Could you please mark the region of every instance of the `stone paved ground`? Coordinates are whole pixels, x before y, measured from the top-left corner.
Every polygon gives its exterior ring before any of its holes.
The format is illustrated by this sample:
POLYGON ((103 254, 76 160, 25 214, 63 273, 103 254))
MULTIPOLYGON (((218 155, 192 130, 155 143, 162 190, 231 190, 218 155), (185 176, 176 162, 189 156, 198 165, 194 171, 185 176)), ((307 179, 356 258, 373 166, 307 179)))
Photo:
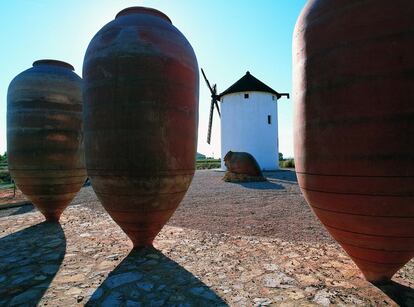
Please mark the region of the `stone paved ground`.
MULTIPOLYGON (((357 269, 336 243, 329 240, 300 240, 296 234, 292 237, 275 232, 268 236, 238 234, 234 231, 204 231, 197 227, 177 227, 177 216, 161 232, 155 242, 155 248, 131 253, 131 244, 124 234, 103 210, 89 203, 96 202, 90 188, 86 188, 65 212, 60 225, 43 223, 41 215, 35 210, 23 210, 0 218, 0 306, 9 305, 71 306, 76 305, 99 306, 255 306, 275 305, 294 306, 329 305, 396 305, 392 298, 408 306, 414 306, 414 260, 396 274, 393 284, 382 286, 382 290, 365 281, 357 269)), ((249 187, 233 186, 253 200, 258 191, 249 187)), ((197 202, 197 192, 193 186, 183 204, 183 208, 188 206, 189 198, 197 202)), ((197 184, 212 173, 199 173, 194 180, 197 184)), ((259 193, 259 202, 266 198, 259 193)), ((284 185, 283 180, 278 180, 277 184, 284 185)))

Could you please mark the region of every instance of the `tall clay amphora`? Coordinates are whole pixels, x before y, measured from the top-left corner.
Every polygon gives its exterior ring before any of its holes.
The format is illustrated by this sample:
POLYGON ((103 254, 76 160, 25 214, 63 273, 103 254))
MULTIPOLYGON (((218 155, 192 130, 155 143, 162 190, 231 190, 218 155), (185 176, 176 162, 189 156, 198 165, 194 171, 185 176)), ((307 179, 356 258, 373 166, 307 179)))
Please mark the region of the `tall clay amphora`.
POLYGON ((83 76, 85 81, 84 94, 85 107, 84 111, 86 164, 93 188, 106 210, 132 241, 135 248, 151 246, 154 238, 173 214, 188 189, 194 173, 198 118, 198 67, 195 55, 188 41, 163 13, 153 9, 142 7, 132 7, 123 10, 97 33, 89 44, 84 60, 83 76))
POLYGON ((387 280, 414 256, 414 0, 376 1, 346 0, 310 0, 306 5, 296 25, 293 52, 295 108, 295 161, 299 184, 306 199, 321 221, 354 261, 369 281, 376 282, 387 280))
POLYGON ((82 79, 73 72, 74 68, 70 64, 55 60, 40 60, 33 63, 33 67, 21 73, 14 78, 9 86, 7 100, 7 139, 8 161, 10 173, 16 184, 34 205, 38 208, 48 221, 58 221, 63 211, 81 188, 86 178, 82 125, 82 79))

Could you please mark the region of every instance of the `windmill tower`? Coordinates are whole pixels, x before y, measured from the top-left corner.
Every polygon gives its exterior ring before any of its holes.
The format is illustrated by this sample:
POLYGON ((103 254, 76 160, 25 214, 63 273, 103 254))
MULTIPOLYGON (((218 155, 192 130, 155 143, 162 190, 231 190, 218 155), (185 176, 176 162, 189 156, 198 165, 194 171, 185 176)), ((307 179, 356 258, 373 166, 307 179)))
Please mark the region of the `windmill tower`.
POLYGON ((225 170, 224 157, 228 151, 236 151, 247 152, 253 155, 259 164, 262 170, 274 170, 278 169, 278 129, 277 106, 278 99, 285 96, 289 99, 289 93, 279 93, 256 78, 248 72, 240 79, 221 94, 217 94, 217 89, 215 84, 212 88, 203 71, 201 71, 212 94, 208 135, 208 143, 210 142, 211 134, 211 127, 214 110, 214 104, 221 115, 221 167, 225 170), (220 109, 217 102, 220 101, 220 109))

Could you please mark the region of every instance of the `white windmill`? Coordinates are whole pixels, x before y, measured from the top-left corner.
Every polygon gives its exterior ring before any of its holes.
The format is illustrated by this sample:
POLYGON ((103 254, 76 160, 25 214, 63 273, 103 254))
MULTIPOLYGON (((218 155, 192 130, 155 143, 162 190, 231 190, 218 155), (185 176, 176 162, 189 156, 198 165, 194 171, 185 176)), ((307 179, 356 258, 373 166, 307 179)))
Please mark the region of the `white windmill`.
POLYGON ((210 144, 213 115, 215 105, 221 118, 221 168, 225 169, 223 158, 229 150, 234 151, 247 152, 253 155, 259 164, 262 170, 274 170, 278 169, 278 130, 277 105, 278 99, 285 96, 289 99, 289 93, 279 93, 268 86, 256 78, 247 71, 245 75, 226 90, 218 95, 216 84, 211 86, 202 69, 204 78, 211 92, 211 102, 208 132, 207 139, 207 143, 210 144), (217 105, 220 100, 220 107, 217 105))

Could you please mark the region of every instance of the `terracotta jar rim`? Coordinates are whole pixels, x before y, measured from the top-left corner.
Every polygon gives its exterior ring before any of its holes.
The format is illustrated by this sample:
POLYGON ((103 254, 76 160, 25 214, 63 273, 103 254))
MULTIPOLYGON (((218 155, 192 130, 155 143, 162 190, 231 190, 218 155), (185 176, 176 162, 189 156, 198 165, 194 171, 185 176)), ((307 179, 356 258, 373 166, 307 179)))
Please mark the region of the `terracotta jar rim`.
POLYGON ((125 16, 131 14, 138 13, 142 13, 151 15, 163 18, 164 19, 171 23, 172 23, 169 17, 165 14, 160 11, 157 10, 152 8, 137 6, 133 6, 135 7, 129 7, 122 10, 117 14, 115 18, 122 17, 120 16, 125 16))
POLYGON ((41 59, 43 60, 38 60, 32 63, 33 67, 41 65, 49 65, 61 67, 69 69, 73 71, 74 71, 74 67, 70 64, 66 62, 57 60, 49 59, 41 59))

